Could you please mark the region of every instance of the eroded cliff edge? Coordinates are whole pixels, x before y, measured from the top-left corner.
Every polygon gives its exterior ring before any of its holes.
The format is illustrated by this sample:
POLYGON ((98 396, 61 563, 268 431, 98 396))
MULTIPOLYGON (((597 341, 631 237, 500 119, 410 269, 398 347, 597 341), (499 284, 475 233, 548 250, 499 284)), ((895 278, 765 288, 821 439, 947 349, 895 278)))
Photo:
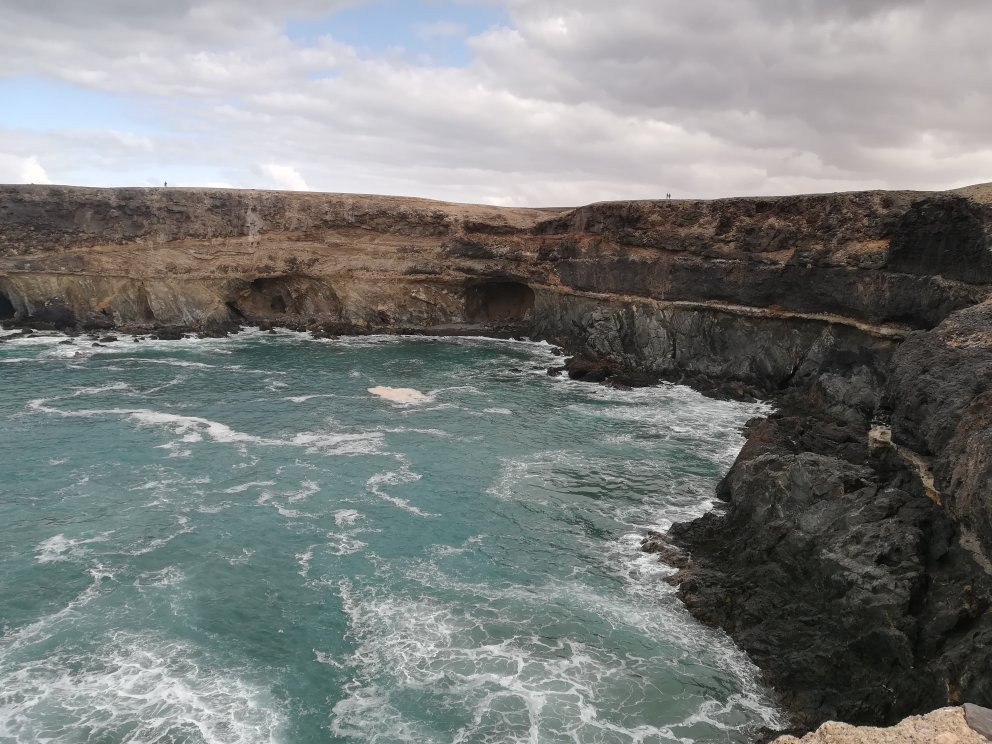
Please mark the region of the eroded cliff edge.
POLYGON ((764 670, 802 726, 834 718, 860 723, 891 723, 906 715, 961 701, 992 703, 992 562, 992 478, 989 391, 992 331, 992 200, 988 187, 951 193, 873 192, 777 198, 602 203, 576 209, 504 209, 385 197, 173 189, 97 189, 0 186, 0 320, 63 328, 223 332, 242 323, 279 323, 323 333, 391 331, 517 333, 550 339, 600 366, 597 373, 631 381, 678 380, 721 394, 772 398, 778 413, 749 427, 749 441, 719 490, 728 507, 646 543, 679 566, 680 593, 694 614, 729 631, 764 670))

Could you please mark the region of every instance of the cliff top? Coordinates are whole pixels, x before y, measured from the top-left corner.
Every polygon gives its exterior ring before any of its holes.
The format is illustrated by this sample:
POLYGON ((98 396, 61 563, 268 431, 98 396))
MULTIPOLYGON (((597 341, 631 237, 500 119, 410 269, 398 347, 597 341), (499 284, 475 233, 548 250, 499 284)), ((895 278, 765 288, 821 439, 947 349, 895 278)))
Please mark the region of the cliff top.
POLYGON ((104 198, 111 196, 139 196, 159 197, 165 195, 208 198, 226 195, 235 195, 268 199, 287 199, 310 201, 329 201, 357 205, 373 203, 398 209, 428 210, 438 209, 457 216, 480 217, 497 213, 505 217, 513 213, 528 221, 586 206, 606 204, 650 204, 669 201, 698 203, 745 200, 750 201, 775 201, 789 199, 824 198, 841 196, 886 195, 909 198, 943 194, 954 194, 987 204, 992 203, 992 181, 948 190, 885 190, 881 189, 758 196, 745 196, 733 195, 708 199, 697 198, 675 199, 629 199, 598 201, 585 205, 549 207, 507 207, 464 202, 454 202, 418 197, 338 192, 298 191, 174 186, 162 187, 115 186, 111 187, 76 186, 61 184, 0 184, 0 192, 20 192, 26 195, 50 197, 53 193, 104 198))
POLYGON ((952 190, 947 193, 951 193, 965 196, 975 201, 987 204, 992 204, 992 181, 987 183, 977 184, 952 190))

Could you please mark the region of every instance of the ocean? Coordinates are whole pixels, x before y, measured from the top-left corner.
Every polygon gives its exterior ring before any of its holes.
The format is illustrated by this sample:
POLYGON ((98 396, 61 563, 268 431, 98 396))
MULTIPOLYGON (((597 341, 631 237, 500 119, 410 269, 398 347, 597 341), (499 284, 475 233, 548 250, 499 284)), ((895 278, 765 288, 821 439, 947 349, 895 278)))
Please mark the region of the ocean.
POLYGON ((745 742, 756 728, 782 722, 754 667, 725 635, 693 621, 664 579, 672 570, 638 549, 641 536, 711 509, 714 486, 741 446, 740 426, 764 406, 712 400, 674 384, 625 392, 545 374, 559 358, 548 344, 469 338, 369 337, 317 340, 300 333, 247 331, 226 339, 135 342, 127 336, 100 346, 57 334, 7 335, 0 356, 0 742, 268 743, 353 742, 745 742))

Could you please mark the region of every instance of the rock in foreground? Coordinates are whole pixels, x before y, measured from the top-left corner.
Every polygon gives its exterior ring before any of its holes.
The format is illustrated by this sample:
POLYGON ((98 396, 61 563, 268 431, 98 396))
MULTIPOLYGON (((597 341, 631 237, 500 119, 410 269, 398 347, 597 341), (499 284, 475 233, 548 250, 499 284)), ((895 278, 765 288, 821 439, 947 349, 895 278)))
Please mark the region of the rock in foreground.
POLYGON ((825 723, 816 731, 799 738, 792 736, 781 736, 771 744, 989 744, 989 740, 970 727, 964 707, 943 708, 923 716, 913 716, 890 728, 857 727, 835 722, 825 723))

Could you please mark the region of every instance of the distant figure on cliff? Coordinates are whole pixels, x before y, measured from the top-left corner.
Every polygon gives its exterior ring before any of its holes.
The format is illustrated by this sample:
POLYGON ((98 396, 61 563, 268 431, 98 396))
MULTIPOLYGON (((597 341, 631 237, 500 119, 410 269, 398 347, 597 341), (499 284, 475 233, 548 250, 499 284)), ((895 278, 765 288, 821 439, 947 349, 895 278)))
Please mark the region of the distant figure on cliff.
POLYGON ((166 180, 163 184, 163 187, 167 187, 168 185, 167 181, 166 180))
POLYGON ((671 199, 671 193, 666 193, 666 199, 671 199))

